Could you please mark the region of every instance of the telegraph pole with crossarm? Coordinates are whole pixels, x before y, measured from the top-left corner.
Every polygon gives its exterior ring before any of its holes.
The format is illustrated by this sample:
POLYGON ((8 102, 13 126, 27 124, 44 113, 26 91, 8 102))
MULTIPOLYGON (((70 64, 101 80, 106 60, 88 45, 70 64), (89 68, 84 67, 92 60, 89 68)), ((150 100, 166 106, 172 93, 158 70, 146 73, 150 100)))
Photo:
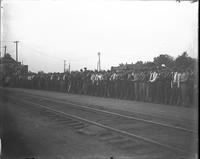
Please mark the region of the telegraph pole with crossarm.
POLYGON ((18 62, 18 45, 19 41, 14 41, 14 42, 16 45, 16 62, 18 62))

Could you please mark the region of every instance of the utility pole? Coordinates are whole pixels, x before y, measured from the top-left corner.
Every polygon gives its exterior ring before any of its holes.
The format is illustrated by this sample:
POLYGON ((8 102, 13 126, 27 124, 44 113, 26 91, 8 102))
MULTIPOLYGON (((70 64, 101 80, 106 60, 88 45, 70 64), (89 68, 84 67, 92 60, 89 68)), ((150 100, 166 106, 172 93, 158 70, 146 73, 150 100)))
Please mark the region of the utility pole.
POLYGON ((1 1, 3 0, 0 0, 0 60, 2 55, 1 54, 1 37, 2 39, 1 31, 2 21, 2 17, 1 10, 2 8, 1 3, 2 5, 1 1))
POLYGON ((69 69, 68 67, 69 70, 68 70, 70 74, 70 63, 69 64, 69 69))
POLYGON ((0 60, 1 58, 1 0, 0 1, 0 60))
POLYGON ((64 60, 64 74, 66 71, 66 60, 64 60))
POLYGON ((16 45, 16 62, 18 62, 18 45, 19 41, 14 41, 14 42, 16 45))
POLYGON ((101 71, 101 67, 100 58, 100 52, 98 52, 98 62, 97 66, 98 64, 97 70, 100 71, 101 71))
POLYGON ((4 49, 4 58, 6 56, 7 50, 7 46, 5 44, 4 49))

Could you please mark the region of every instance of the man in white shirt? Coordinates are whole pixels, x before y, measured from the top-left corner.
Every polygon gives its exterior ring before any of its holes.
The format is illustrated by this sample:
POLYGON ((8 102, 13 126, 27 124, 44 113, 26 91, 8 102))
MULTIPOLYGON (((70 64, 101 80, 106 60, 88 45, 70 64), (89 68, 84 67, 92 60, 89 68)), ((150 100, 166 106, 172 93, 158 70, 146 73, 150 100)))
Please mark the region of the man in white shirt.
POLYGON ((187 92, 188 88, 188 84, 189 74, 188 70, 184 71, 183 69, 181 70, 180 83, 181 98, 181 104, 185 106, 188 105, 188 101, 189 97, 187 92))
POLYGON ((176 69, 178 68, 175 68, 173 74, 173 76, 171 84, 171 90, 172 88, 171 93, 170 105, 171 104, 179 105, 180 103, 180 78, 181 74, 179 70, 176 69))
POLYGON ((150 100, 151 102, 155 102, 156 96, 156 91, 155 93, 156 89, 156 82, 158 75, 158 74, 155 68, 153 68, 151 73, 150 74, 150 80, 149 78, 150 86, 150 100))

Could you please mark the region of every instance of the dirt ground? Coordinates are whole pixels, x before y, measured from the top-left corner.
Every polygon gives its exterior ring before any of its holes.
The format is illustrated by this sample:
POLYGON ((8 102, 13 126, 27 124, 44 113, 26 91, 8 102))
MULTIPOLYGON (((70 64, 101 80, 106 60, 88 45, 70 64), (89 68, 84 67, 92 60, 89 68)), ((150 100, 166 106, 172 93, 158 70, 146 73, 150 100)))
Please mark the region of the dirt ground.
POLYGON ((70 101, 83 104, 90 105, 94 105, 92 106, 98 105, 98 106, 122 111, 135 112, 143 114, 151 115, 159 117, 161 117, 164 119, 170 119, 176 121, 196 121, 198 120, 198 116, 197 111, 198 113, 198 107, 193 108, 191 107, 184 107, 168 105, 159 104, 143 102, 136 101, 124 100, 108 98, 81 95, 73 94, 69 94, 57 92, 48 91, 36 90, 29 89, 11 88, 6 88, 6 90, 9 90, 18 94, 19 93, 29 93, 37 95, 42 96, 58 99, 59 100, 70 101))
POLYGON ((79 133, 68 126, 60 124, 54 121, 49 120, 38 113, 16 105, 8 103, 7 104, 3 103, 5 104, 1 104, 1 109, 5 109, 3 111, 4 120, 3 118, 2 148, 2 159, 6 158, 10 159, 27 158, 35 157, 35 159, 41 159, 45 158, 52 159, 100 159, 110 159, 111 156, 118 156, 114 158, 134 158, 132 155, 130 156, 124 153, 124 154, 115 148, 111 146, 99 141, 92 135, 87 135, 83 133, 79 133))
MULTIPOLYGON (((4 92, 0 91, 0 136, 2 140, 2 159, 20 159, 24 158, 31 159, 93 159, 111 159, 113 156, 113 159, 143 159, 149 157, 144 155, 139 154, 135 154, 132 152, 121 150, 115 146, 111 145, 99 140, 94 134, 79 132, 75 130, 68 125, 61 124, 44 116, 37 111, 28 107, 20 105, 10 102, 9 98, 9 91, 4 92)), ((92 131, 99 131, 92 128, 91 132, 92 131)))

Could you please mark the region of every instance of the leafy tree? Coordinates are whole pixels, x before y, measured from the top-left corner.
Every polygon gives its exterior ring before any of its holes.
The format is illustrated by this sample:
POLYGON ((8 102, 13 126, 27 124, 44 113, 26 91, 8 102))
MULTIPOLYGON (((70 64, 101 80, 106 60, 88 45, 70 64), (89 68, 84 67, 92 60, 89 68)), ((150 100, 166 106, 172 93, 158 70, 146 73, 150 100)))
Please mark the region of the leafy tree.
POLYGON ((151 69, 151 68, 155 67, 155 63, 148 61, 149 62, 145 62, 143 65, 143 68, 147 69, 151 69))
POLYGON ((141 61, 137 61, 134 65, 136 69, 140 69, 143 68, 143 62, 141 61))
POLYGON ((160 65, 165 64, 167 67, 172 68, 174 65, 174 61, 173 57, 169 56, 171 55, 164 54, 163 54, 159 55, 159 56, 154 58, 154 63, 159 66, 162 66, 160 65))
POLYGON ((188 56, 187 52, 183 52, 181 56, 180 54, 175 60, 175 66, 178 68, 184 69, 188 68, 192 68, 193 70, 195 62, 195 61, 196 60, 188 56))
POLYGON ((40 70, 39 72, 38 70, 38 74, 44 74, 44 71, 40 70))

